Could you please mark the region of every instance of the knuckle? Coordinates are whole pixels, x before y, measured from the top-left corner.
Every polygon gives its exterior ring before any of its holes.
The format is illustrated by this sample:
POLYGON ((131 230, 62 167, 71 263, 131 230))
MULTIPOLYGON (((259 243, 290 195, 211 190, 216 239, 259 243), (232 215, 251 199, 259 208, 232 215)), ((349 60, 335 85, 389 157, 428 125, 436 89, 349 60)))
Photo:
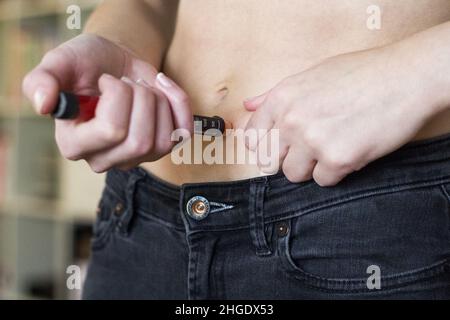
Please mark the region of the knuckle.
POLYGON ((341 171, 351 171, 354 166, 356 161, 356 157, 353 153, 348 151, 341 148, 334 148, 330 150, 325 154, 326 163, 333 169, 341 171))
POLYGON ((272 90, 268 97, 269 100, 274 100, 278 104, 286 104, 290 102, 291 100, 291 94, 290 92, 285 85, 281 85, 276 88, 272 90))
POLYGON ((133 92, 132 93, 133 90, 131 86, 130 86, 124 82, 119 80, 113 82, 113 86, 112 88, 114 92, 117 96, 123 96, 121 97, 131 96, 133 92))
POLYGON ((81 159, 82 159, 82 153, 78 146, 73 142, 67 141, 67 139, 63 139, 64 135, 61 134, 59 130, 56 130, 55 135, 55 140, 61 155, 64 158, 71 161, 77 161, 81 159))
POLYGON ((153 142, 151 139, 133 138, 128 143, 128 149, 132 156, 136 157, 140 157, 150 153, 153 148, 153 142))
POLYGON ((300 177, 292 170, 287 169, 289 170, 284 170, 283 172, 286 177, 290 182, 295 183, 301 182, 301 177, 300 177))
POLYGON ((82 159, 81 151, 75 146, 70 147, 66 146, 59 146, 60 152, 63 157, 68 160, 73 161, 77 161, 82 159))
POLYGON ((307 181, 311 179, 311 174, 305 171, 302 171, 298 169, 292 168, 287 166, 283 166, 283 172, 286 177, 290 182, 297 183, 307 181))
POLYGON ((126 129, 119 126, 113 125, 112 124, 108 125, 104 124, 106 125, 103 125, 101 131, 101 135, 106 142, 109 143, 113 144, 122 142, 126 138, 127 134, 127 130, 126 129))
POLYGON ((44 54, 43 58, 42 59, 42 64, 46 64, 48 62, 57 62, 65 58, 63 53, 62 53, 60 49, 53 49, 55 50, 51 50, 44 54))
POLYGON ((333 185, 333 184, 326 180, 321 178, 322 177, 315 177, 314 180, 320 187, 328 187, 333 185))
POLYGON ((105 164, 101 164, 96 161, 88 161, 89 166, 94 173, 100 174, 105 172, 109 169, 105 164))
POLYGON ((327 187, 328 185, 326 178, 325 180, 322 173, 315 170, 313 173, 313 178, 315 183, 321 187, 327 187))
POLYGON ((292 116, 286 115, 288 116, 283 117, 282 124, 283 122, 282 128, 284 128, 285 129, 287 134, 288 134, 298 127, 299 126, 299 122, 297 118, 292 116))

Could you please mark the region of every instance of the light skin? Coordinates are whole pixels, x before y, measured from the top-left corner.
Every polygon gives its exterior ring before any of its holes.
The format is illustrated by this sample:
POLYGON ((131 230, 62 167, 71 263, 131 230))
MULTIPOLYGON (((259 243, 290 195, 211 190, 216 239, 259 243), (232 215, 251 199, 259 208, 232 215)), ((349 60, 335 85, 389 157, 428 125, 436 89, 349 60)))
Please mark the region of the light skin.
MULTIPOLYGON (((300 182, 314 179, 320 186, 333 186, 342 180, 347 175, 364 167, 369 163, 397 149, 412 139, 430 118, 449 107, 450 77, 448 70, 450 70, 450 22, 424 32, 402 42, 381 48, 334 57, 309 70, 284 79, 274 88, 260 96, 245 101, 246 109, 254 113, 247 124, 246 130, 263 129, 279 129, 280 137, 280 162, 282 170, 291 182, 300 182), (429 48, 425 52, 420 48, 429 48)), ((248 141, 247 147, 254 151, 258 149, 258 138, 248 141)), ((261 165, 261 170, 267 173, 276 173, 279 168, 268 168, 261 165)))
MULTIPOLYGON (((60 120, 55 121, 55 139, 62 155, 69 160, 86 160, 94 172, 102 173, 114 166, 126 170, 145 162, 154 161, 169 153, 174 145, 170 138, 173 129, 184 129, 188 132, 193 132, 192 114, 186 93, 164 74, 158 72, 152 64, 137 58, 137 52, 145 50, 145 47, 125 44, 120 41, 120 30, 115 33, 116 42, 88 33, 78 36, 46 54, 40 64, 26 76, 23 82, 23 92, 33 103, 38 114, 47 115, 53 111, 60 90, 89 95, 101 95, 94 119, 87 122, 60 120)), ((96 14, 103 16, 107 25, 109 14, 102 15, 102 9, 108 12, 124 10, 123 5, 132 10, 135 5, 136 13, 135 22, 145 28, 152 15, 144 12, 136 1, 132 4, 110 1, 96 14)), ((156 65, 161 59, 163 49, 167 40, 164 34, 155 32, 148 35, 154 44, 153 54, 147 58, 156 65)), ((106 23, 102 19, 94 19, 88 29, 101 33, 106 23)), ((111 27, 106 33, 114 32, 111 27)))
MULTIPOLYGON (((331 57, 301 73, 295 72, 263 95, 245 100, 244 106, 251 114, 245 129, 280 129, 281 147, 280 167, 292 183, 313 179, 321 186, 333 186, 349 174, 410 141, 419 131, 426 121, 449 106, 450 68, 450 24, 444 24, 398 42, 374 49, 331 57)), ((56 103, 57 94, 61 89, 82 94, 102 94, 95 119, 85 123, 74 121, 56 121, 56 140, 62 155, 71 160, 85 159, 95 172, 103 172, 113 167, 127 169, 143 163, 155 161, 168 154, 173 146, 169 136, 173 129, 183 128, 192 133, 192 107, 189 94, 168 77, 158 72, 171 39, 170 29, 174 21, 175 7, 163 1, 135 1, 128 3, 112 0, 103 4, 92 17, 84 35, 77 37, 47 54, 42 61, 23 81, 24 92, 40 114, 49 114, 56 103), (133 28, 122 28, 110 17, 119 16, 125 11, 132 15, 133 28), (144 33, 126 31, 146 29, 144 33)), ((257 141, 250 141, 248 147, 253 150, 258 148, 257 141)), ((280 168, 262 168, 268 174, 280 168)))

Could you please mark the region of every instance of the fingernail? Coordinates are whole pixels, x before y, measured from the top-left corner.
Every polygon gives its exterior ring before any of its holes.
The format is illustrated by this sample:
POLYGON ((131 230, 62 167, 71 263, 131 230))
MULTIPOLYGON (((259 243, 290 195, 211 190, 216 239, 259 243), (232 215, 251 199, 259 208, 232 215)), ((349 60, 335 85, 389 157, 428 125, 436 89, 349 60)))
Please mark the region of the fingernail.
POLYGON ((35 106, 37 107, 39 111, 41 111, 44 105, 47 95, 47 94, 43 89, 39 88, 35 91, 34 98, 33 98, 35 106))
POLYGON ((142 79, 139 79, 135 82, 138 84, 146 87, 150 87, 150 86, 146 81, 142 79))
POLYGON ((130 78, 126 77, 122 77, 121 80, 121 81, 125 82, 129 84, 134 84, 134 83, 130 78))
POLYGON ((156 77, 158 82, 163 86, 168 88, 172 87, 172 80, 170 80, 167 76, 162 73, 158 73, 157 77, 156 77))
POLYGON ((114 77, 112 75, 105 73, 106 74, 102 74, 102 76, 103 78, 114 79, 114 77))

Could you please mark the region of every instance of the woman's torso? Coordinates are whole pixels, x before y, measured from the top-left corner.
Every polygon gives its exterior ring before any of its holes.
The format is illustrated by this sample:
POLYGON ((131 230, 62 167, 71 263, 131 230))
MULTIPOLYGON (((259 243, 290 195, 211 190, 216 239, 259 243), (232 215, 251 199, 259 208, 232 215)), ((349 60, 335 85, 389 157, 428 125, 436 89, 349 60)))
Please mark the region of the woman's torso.
MULTIPOLYGON (((218 0, 181 0, 174 37, 167 53, 163 70, 188 92, 194 114, 211 116, 218 115, 232 122, 235 128, 243 128, 251 115, 243 106, 243 100, 267 91, 284 78, 309 68, 326 58, 345 53, 367 49, 396 42, 413 34, 450 20, 450 0, 382 0, 375 2, 381 8, 381 30, 371 30, 366 24, 373 11, 367 11, 374 2, 370 0, 218 0)), ((162 179, 175 184, 195 182, 239 180, 261 175, 255 164, 174 164, 170 155, 158 161, 144 164, 143 167, 162 179)), ((450 132, 450 111, 435 117, 417 134, 416 139, 422 139, 450 132)))

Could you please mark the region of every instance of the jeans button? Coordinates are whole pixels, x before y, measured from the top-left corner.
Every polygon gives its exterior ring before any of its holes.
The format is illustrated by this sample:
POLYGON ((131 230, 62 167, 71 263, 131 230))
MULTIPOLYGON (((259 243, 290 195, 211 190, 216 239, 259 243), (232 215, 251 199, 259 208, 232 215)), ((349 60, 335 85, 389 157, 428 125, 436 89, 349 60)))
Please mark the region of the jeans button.
POLYGON ((124 207, 122 203, 117 203, 114 209, 114 213, 116 216, 120 216, 123 212, 124 207))
POLYGON ((186 206, 186 210, 189 216, 196 220, 201 220, 205 218, 206 218, 209 213, 210 209, 210 205, 208 200, 205 198, 201 196, 197 196, 193 197, 188 201, 186 206))
POLYGON ((276 227, 276 231, 279 237, 285 237, 289 232, 289 227, 287 223, 285 222, 280 222, 282 223, 278 223, 276 227))

